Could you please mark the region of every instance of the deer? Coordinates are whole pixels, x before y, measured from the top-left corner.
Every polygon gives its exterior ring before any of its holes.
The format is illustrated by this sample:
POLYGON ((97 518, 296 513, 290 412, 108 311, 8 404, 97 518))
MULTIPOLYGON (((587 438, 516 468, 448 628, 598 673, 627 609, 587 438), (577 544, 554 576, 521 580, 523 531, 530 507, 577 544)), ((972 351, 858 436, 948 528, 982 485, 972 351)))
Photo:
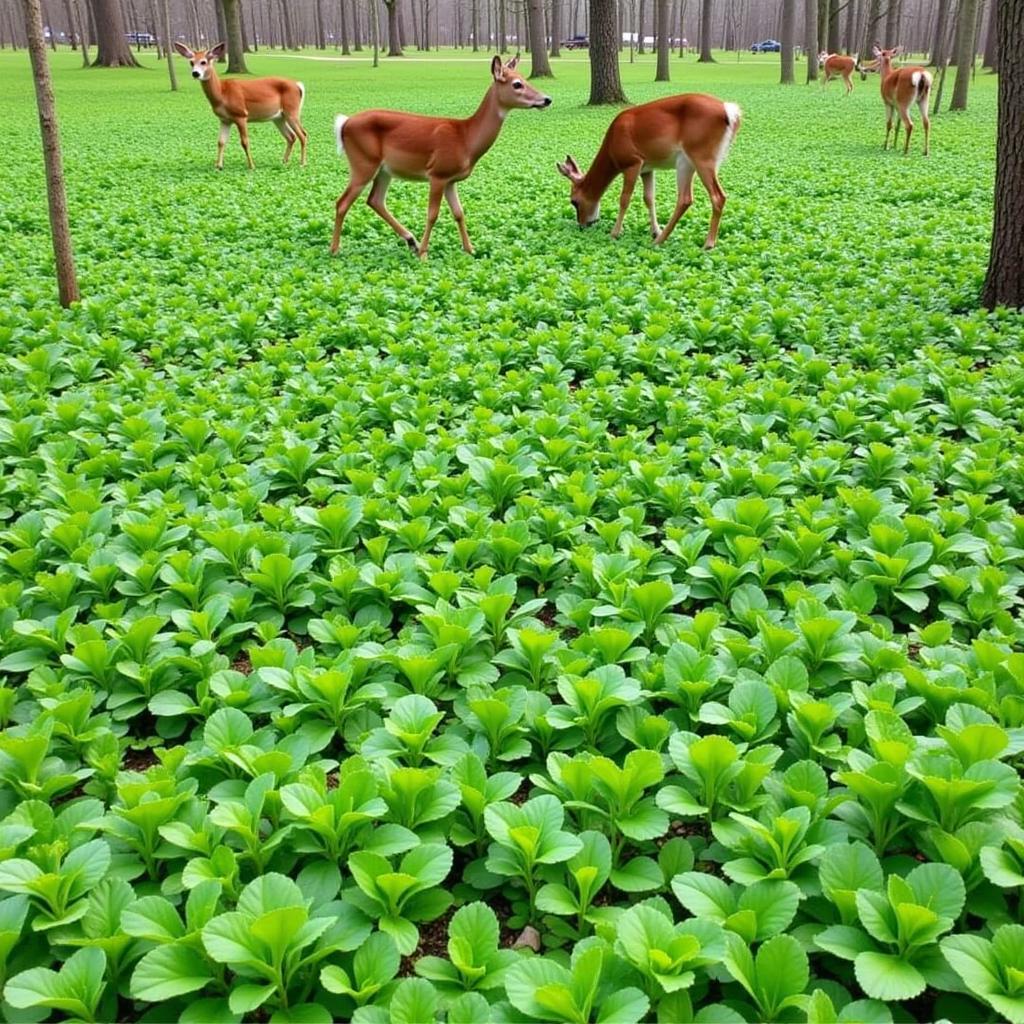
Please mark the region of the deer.
POLYGON ((547 108, 553 100, 530 85, 518 71, 519 54, 504 64, 499 56, 492 57, 490 85, 475 113, 464 119, 425 116, 388 110, 373 109, 348 116, 339 113, 334 122, 339 154, 347 159, 350 172, 347 187, 337 201, 334 229, 330 250, 333 256, 338 252, 346 214, 369 182, 374 182, 366 202, 381 217, 421 260, 427 257, 431 234, 440 210, 442 198, 447 201, 457 225, 464 251, 472 255, 474 250, 467 231, 464 211, 457 193, 457 184, 469 177, 478 161, 494 144, 509 111, 518 108, 547 108), (394 177, 429 183, 429 193, 426 223, 421 242, 388 209, 385 196, 394 177))
POLYGON ((300 163, 305 167, 307 160, 307 134, 301 122, 301 112, 306 92, 304 83, 278 77, 267 77, 248 80, 236 79, 221 80, 215 70, 214 63, 223 57, 226 47, 223 41, 205 51, 195 51, 179 42, 173 44, 179 54, 189 60, 192 77, 199 81, 214 113, 221 122, 216 163, 216 170, 223 170, 224 152, 232 125, 237 127, 240 140, 250 171, 255 167, 249 146, 248 122, 272 121, 287 142, 282 162, 288 164, 296 138, 300 144, 300 163))
POLYGON ((819 64, 824 70, 822 85, 826 87, 831 79, 841 77, 844 82, 846 96, 852 93, 854 87, 852 75, 855 71, 861 74, 862 81, 866 80, 866 71, 861 65, 856 55, 852 57, 836 54, 829 54, 824 51, 818 55, 819 64))
POLYGON ((888 150, 889 134, 893 127, 894 115, 898 114, 893 135, 893 149, 897 146, 900 119, 905 127, 905 136, 904 156, 908 154, 913 125, 909 113, 910 104, 916 102, 920 111, 924 132, 924 157, 929 155, 930 123, 928 109, 932 78, 930 73, 925 68, 918 66, 894 68, 891 60, 903 50, 900 46, 890 49, 882 49, 876 42, 873 52, 878 61, 881 83, 881 95, 886 107, 886 135, 883 149, 888 150))
POLYGON ((599 221, 601 198, 618 175, 623 175, 618 216, 610 234, 615 239, 621 235, 624 219, 638 178, 642 179, 644 199, 649 213, 650 229, 655 245, 663 245, 693 201, 692 182, 696 172, 711 199, 712 215, 704 247, 709 250, 715 246, 726 196, 718 180, 718 172, 739 129, 742 115, 738 105, 706 94, 682 94, 653 101, 624 110, 613 119, 589 170, 585 174, 570 154, 556 169, 571 182, 570 200, 582 229, 599 221), (654 170, 676 169, 678 195, 675 209, 663 229, 656 216, 654 170))

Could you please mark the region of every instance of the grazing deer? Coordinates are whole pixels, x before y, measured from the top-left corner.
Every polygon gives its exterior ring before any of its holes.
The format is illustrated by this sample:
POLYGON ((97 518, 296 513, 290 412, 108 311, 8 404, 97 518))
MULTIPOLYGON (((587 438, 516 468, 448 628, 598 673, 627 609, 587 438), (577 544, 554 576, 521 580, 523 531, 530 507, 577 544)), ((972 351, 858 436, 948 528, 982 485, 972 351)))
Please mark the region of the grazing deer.
POLYGON ((248 122, 273 121, 285 140, 284 162, 288 163, 296 138, 300 141, 301 164, 306 165, 307 134, 301 123, 300 117, 305 95, 304 83, 278 77, 270 77, 247 80, 238 79, 220 80, 213 65, 224 55, 225 43, 219 43, 207 51, 195 51, 176 41, 175 50, 190 61, 192 77, 200 81, 204 92, 215 114, 221 122, 215 169, 223 170, 224 151, 232 125, 236 125, 249 169, 254 169, 249 143, 248 122))
POLYGON ((856 55, 852 57, 822 52, 818 58, 820 66, 824 69, 823 88, 834 78, 843 78, 846 96, 854 90, 852 74, 856 71, 860 73, 862 80, 866 80, 866 71, 860 64, 856 55))
POLYGON ((542 108, 551 105, 551 98, 534 89, 517 71, 519 55, 504 64, 497 55, 491 62, 492 82, 477 111, 467 119, 431 117, 385 110, 369 110, 350 116, 338 115, 334 123, 339 152, 347 158, 350 169, 349 184, 337 201, 331 253, 337 254, 346 213, 372 178, 373 184, 368 199, 368 204, 422 260, 428 253, 430 236, 439 213, 442 198, 446 199, 458 226, 464 251, 473 253, 456 184, 469 177, 479 159, 493 146, 508 112, 515 108, 542 108), (421 243, 417 243, 415 236, 393 216, 386 204, 386 196, 392 177, 429 182, 428 213, 421 243))
MULTIPOLYGON (((924 156, 929 155, 930 120, 928 114, 929 99, 932 82, 931 74, 921 66, 910 66, 897 69, 892 67, 892 58, 900 53, 903 48, 882 49, 877 43, 872 50, 878 60, 881 82, 881 94, 886 107, 887 120, 884 149, 888 148, 889 134, 893 127, 894 115, 898 115, 905 127, 905 137, 904 155, 908 154, 913 125, 909 113, 910 104, 917 102, 924 130, 924 156)), ((896 149, 899 130, 899 120, 896 120, 892 146, 896 149)))
POLYGON ((623 111, 612 122, 588 172, 584 174, 571 156, 555 166, 572 183, 571 198, 581 228, 595 223, 599 219, 601 198, 617 175, 624 176, 618 216, 610 235, 615 239, 621 234, 624 219, 638 177, 642 179, 644 195, 650 218, 650 229, 656 245, 663 244, 692 203, 692 182, 695 173, 699 176, 712 202, 712 215, 704 248, 714 248, 726 197, 716 175, 739 128, 742 115, 739 106, 705 94, 683 94, 649 102, 623 111), (664 228, 660 227, 656 217, 654 170, 675 168, 679 195, 674 212, 664 228))

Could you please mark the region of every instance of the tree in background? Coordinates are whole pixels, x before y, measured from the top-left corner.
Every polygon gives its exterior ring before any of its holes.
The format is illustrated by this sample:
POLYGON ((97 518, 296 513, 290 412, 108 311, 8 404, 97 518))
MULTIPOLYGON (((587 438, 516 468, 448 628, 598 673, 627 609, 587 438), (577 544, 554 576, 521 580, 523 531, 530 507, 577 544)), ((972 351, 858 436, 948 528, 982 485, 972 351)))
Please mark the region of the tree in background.
POLYGON ((245 49, 242 31, 240 6, 241 0, 220 0, 223 10, 227 39, 228 63, 227 72, 232 73, 248 74, 245 58, 245 49))
POLYGON ((670 32, 669 28, 670 0, 655 0, 655 16, 657 61, 655 81, 664 82, 670 81, 670 32))
MULTIPOLYGON (((403 56, 398 26, 398 0, 382 0, 387 10, 388 22, 388 56, 403 56)), ((375 12, 375 4, 371 1, 371 7, 375 12)))
POLYGON ((804 0, 805 28, 805 40, 804 45, 807 57, 807 83, 816 82, 819 74, 818 59, 819 48, 818 43, 818 33, 817 0, 804 0))
POLYGON ((715 62, 711 52, 711 28, 713 4, 712 0, 702 0, 702 4, 700 24, 700 54, 698 61, 704 63, 715 62))
POLYGON ((796 0, 781 0, 782 5, 781 16, 781 46, 780 57, 781 69, 780 84, 795 84, 794 47, 796 12, 796 0))
POLYGON ((26 30, 38 110, 47 188, 50 225, 60 304, 66 307, 80 299, 74 260, 63 173, 59 132, 46 49, 40 0, 23 0, 26 30))
POLYGON ((172 44, 169 9, 169 0, 160 0, 162 30, 164 38, 170 85, 171 91, 177 91, 178 87, 172 44))
POLYGON ((530 45, 531 67, 530 78, 554 77, 551 68, 548 58, 545 34, 544 0, 527 0, 526 10, 528 26, 528 36, 530 45))
POLYGON ((618 61, 619 38, 617 13, 615 0, 589 0, 590 24, 589 52, 591 87, 589 105, 628 103, 622 87, 618 61))
MULTIPOLYGON (((1024 309, 1024 171, 1024 64, 1015 58, 1002 61, 998 86, 998 114, 994 225, 989 264, 982 299, 983 306, 990 308, 1001 305, 1024 309)), ((1017 0, 1003 0, 997 7, 997 44, 999 53, 1011 55, 1024 53, 1024 4, 1017 0)))
POLYGON ((1000 0, 991 0, 989 18, 984 48, 983 67, 998 72, 998 35, 997 31, 998 19, 998 11, 1000 4, 1000 0))
POLYGON ((127 40, 122 15, 121 7, 118 0, 90 0, 90 4, 96 36, 97 54, 92 66, 112 67, 140 67, 139 63, 133 55, 127 40))
POLYGON ((957 69, 952 99, 950 106, 950 110, 966 110, 967 104, 968 88, 973 71, 975 56, 975 41, 978 0, 960 0, 957 35, 958 44, 956 55, 957 69))

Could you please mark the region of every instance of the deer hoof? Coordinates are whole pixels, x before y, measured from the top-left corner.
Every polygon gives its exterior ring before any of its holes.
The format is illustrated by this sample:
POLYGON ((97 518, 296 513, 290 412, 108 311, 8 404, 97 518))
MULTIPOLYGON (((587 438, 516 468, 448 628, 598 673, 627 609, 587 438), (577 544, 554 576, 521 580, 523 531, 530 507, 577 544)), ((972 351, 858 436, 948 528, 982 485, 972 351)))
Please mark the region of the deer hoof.
POLYGON ((415 254, 419 255, 419 244, 414 236, 408 235, 403 239, 411 251, 415 254))

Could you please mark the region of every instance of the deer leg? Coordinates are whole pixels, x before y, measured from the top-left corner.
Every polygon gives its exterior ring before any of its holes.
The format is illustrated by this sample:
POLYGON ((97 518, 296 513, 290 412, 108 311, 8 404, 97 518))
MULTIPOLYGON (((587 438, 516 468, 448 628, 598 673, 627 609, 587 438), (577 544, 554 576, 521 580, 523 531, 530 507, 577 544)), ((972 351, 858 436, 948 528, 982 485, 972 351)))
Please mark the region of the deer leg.
POLYGON ((444 194, 458 227, 464 251, 470 254, 474 254, 474 249, 470 241, 466 227, 464 211, 457 193, 457 187, 456 182, 452 181, 445 187, 444 194))
POLYGON ((224 152, 230 133, 231 127, 230 123, 222 123, 219 132, 218 140, 217 157, 215 164, 216 170, 223 170, 224 152))
POLYGON ((677 164, 677 180, 678 194, 676 206, 668 222, 654 240, 655 245, 662 245, 671 234, 679 220, 686 212, 693 203, 692 184, 695 168, 687 157, 682 155, 677 164))
POLYGON ((655 180, 653 171, 648 171, 641 174, 641 178, 643 186, 644 200, 649 213, 651 232, 653 238, 657 237, 661 230, 657 220, 655 197, 655 180))
POLYGON ((929 151, 930 120, 928 112, 929 98, 927 93, 918 100, 918 104, 924 131, 924 156, 929 156, 929 151))
POLYGON ((296 138, 295 134, 286 122, 284 115, 273 119, 273 122, 285 140, 286 146, 283 157, 283 163, 288 164, 296 138))
POLYGON ((697 166, 697 171, 711 201, 712 209, 712 214, 707 237, 704 245, 704 249, 712 249, 716 245, 721 217, 726 200, 726 196, 717 178, 717 167, 712 163, 697 166))
POLYGON ((350 179, 347 188, 336 202, 336 216, 330 251, 332 255, 337 254, 340 244, 340 239, 345 218, 347 213, 373 175, 373 171, 357 174, 354 169, 350 173, 350 179))
POLYGON ((913 129, 913 124, 909 115, 909 106, 900 110, 900 116, 905 127, 905 137, 904 156, 908 155, 911 136, 913 129))
MULTIPOLYGON (((886 131, 885 142, 883 146, 884 151, 888 149, 889 137, 893 124, 893 111, 891 107, 887 105, 886 110, 886 131)), ((895 139, 894 141, 894 148, 895 146, 895 139)))
POLYGON ((620 197, 620 204, 618 216, 611 232, 611 237, 617 239, 622 233, 624 219, 641 169, 641 165, 634 165, 623 171, 623 185, 620 197))
POLYGON ((418 253, 420 259, 425 259, 427 255, 429 246, 429 239, 439 214, 441 202, 447 183, 441 179, 431 178, 426 225, 418 253))
POLYGON ((386 196, 391 180, 391 176, 383 167, 378 171, 366 203, 382 218, 409 247, 413 252, 417 252, 417 241, 410 231, 394 217, 386 205, 386 196))
POLYGON ((300 145, 300 165, 305 166, 307 162, 307 157, 306 152, 308 135, 301 122, 297 113, 293 114, 290 113, 285 115, 289 129, 298 138, 300 145))
POLYGON ((250 149, 248 131, 247 119, 243 118, 236 122, 239 133, 241 145, 246 155, 248 169, 253 170, 255 165, 252 158, 250 149))
POLYGON ((853 84, 851 75, 847 74, 849 75, 844 76, 845 91, 848 96, 853 90, 853 84))

